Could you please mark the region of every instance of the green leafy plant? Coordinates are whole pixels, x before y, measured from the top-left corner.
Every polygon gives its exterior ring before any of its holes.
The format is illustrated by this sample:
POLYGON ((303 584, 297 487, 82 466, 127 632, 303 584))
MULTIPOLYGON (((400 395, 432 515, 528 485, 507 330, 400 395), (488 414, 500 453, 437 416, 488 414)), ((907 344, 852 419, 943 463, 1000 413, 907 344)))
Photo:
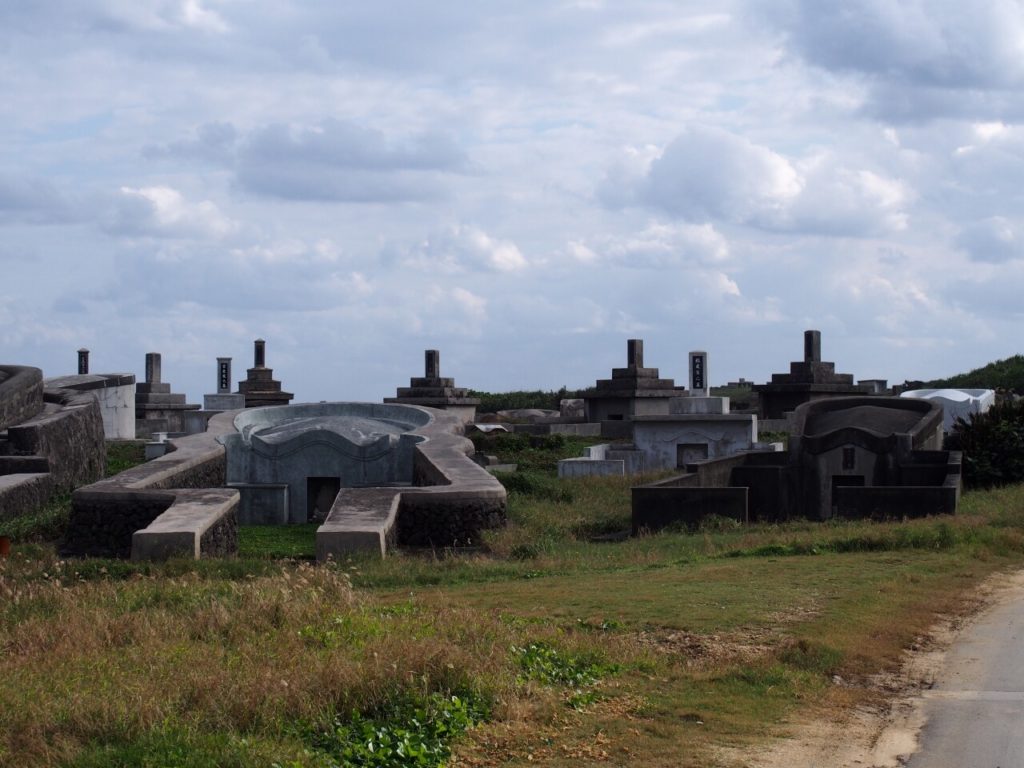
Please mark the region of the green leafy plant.
POLYGON ((964 452, 963 463, 964 483, 969 487, 985 488, 1004 485, 1024 480, 1024 402, 1006 401, 995 405, 984 414, 976 414, 967 420, 957 419, 952 432, 947 438, 946 447, 951 450, 958 450, 964 452))
POLYGON ((407 768, 414 767, 431 768, 445 765, 451 755, 451 741, 465 731, 489 717, 489 709, 478 697, 434 693, 424 699, 404 698, 381 711, 370 714, 354 713, 346 718, 336 717, 327 729, 310 734, 312 745, 329 759, 328 765, 339 768, 407 768))
POLYGON ((605 663, 595 655, 566 652, 544 642, 533 642, 523 647, 514 647, 513 652, 518 656, 523 679, 535 680, 550 685, 562 685, 577 688, 585 688, 593 685, 606 675, 618 671, 618 666, 605 663))

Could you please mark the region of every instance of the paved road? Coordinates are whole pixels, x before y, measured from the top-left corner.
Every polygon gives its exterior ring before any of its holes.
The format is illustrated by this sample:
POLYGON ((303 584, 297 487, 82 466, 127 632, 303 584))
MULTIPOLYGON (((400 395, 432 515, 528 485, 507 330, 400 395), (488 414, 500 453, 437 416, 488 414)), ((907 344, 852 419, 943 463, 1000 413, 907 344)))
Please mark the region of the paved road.
POLYGON ((927 720, 920 737, 921 749, 906 763, 911 768, 1024 768, 1024 600, 1015 600, 989 610, 967 628, 948 652, 945 666, 934 688, 925 694, 924 710, 927 720))

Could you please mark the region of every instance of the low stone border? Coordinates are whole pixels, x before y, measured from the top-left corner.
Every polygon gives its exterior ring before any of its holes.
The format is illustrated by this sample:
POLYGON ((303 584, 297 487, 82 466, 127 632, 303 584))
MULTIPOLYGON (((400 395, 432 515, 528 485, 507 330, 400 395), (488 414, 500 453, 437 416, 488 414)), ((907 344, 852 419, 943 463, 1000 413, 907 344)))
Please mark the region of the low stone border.
POLYGON ((504 525, 507 519, 507 492, 493 475, 470 458, 474 450, 473 443, 462 434, 463 426, 457 416, 433 409, 424 409, 432 418, 414 432, 426 438, 414 448, 414 486, 344 489, 339 494, 326 521, 317 531, 317 557, 321 560, 359 550, 372 550, 384 555, 388 547, 397 542, 404 545, 445 547, 476 544, 484 530, 504 525))
POLYGON ((174 502, 147 527, 132 534, 131 560, 165 560, 172 557, 198 558, 231 554, 237 551, 237 516, 238 492, 231 489, 212 488, 208 489, 193 489, 176 491, 174 502))
POLYGON ((224 447, 215 440, 218 436, 234 431, 233 420, 236 412, 227 412, 214 417, 207 432, 172 440, 173 450, 161 457, 75 491, 72 496, 72 509, 66 539, 61 550, 63 555, 143 558, 146 552, 160 558, 171 552, 193 557, 232 552, 237 550, 237 491, 223 488, 225 465, 224 447), (145 530, 150 531, 138 539, 141 547, 137 556, 134 551, 135 534, 145 530))

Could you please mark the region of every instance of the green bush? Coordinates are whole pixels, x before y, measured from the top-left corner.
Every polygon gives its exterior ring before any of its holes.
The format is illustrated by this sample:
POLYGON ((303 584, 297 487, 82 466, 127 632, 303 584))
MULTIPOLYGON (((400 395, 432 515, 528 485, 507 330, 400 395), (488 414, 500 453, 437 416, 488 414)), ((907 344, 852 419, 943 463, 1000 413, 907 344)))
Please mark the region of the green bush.
POLYGON ((952 432, 946 439, 947 449, 963 451, 964 484, 970 488, 986 488, 1024 481, 1024 402, 1006 401, 995 405, 983 414, 975 414, 969 420, 957 419, 952 432))
POLYGON ((329 758, 327 762, 333 768, 377 767, 381 768, 430 767, 445 765, 450 757, 452 740, 468 729, 489 718, 489 706, 475 695, 462 696, 434 693, 423 699, 410 698, 398 701, 381 711, 367 715, 356 713, 347 718, 335 718, 327 730, 311 734, 309 740, 317 751, 329 758))

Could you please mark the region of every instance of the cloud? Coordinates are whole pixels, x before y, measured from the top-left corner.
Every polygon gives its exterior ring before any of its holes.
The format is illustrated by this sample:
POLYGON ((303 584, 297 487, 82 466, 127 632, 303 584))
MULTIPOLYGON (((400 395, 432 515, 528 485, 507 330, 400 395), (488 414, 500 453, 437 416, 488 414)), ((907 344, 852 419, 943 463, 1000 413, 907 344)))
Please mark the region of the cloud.
POLYGON ((510 273, 518 272, 528 267, 528 261, 514 242, 493 237, 476 227, 465 225, 455 225, 430 236, 413 247, 402 250, 388 249, 383 257, 387 263, 400 263, 404 267, 426 271, 452 274, 466 272, 487 272, 510 273))
POLYGON ((218 121, 202 124, 195 129, 195 137, 171 142, 163 145, 146 145, 143 149, 143 156, 152 159, 195 159, 218 164, 231 164, 237 143, 238 133, 234 125, 229 122, 218 121))
POLYGON ((729 247, 726 238, 709 223, 697 225, 652 223, 645 230, 630 236, 604 236, 581 241, 569 241, 565 251, 573 261, 585 264, 610 264, 633 269, 663 270, 684 266, 718 264, 729 259, 729 247))
POLYGON ((629 189, 624 176, 617 179, 620 197, 694 221, 722 221, 776 231, 845 235, 900 231, 907 226, 907 207, 914 195, 906 183, 872 170, 847 167, 834 152, 817 151, 794 161, 748 139, 716 128, 690 126, 668 144, 661 154, 649 162, 646 174, 632 176, 633 189, 629 189))
POLYGON ((734 221, 758 221, 769 223, 801 190, 800 179, 793 167, 785 158, 744 138, 716 128, 694 126, 686 129, 667 146, 659 158, 653 160, 638 197, 645 202, 691 219, 722 218, 734 221))
POLYGON ((957 245, 966 252, 973 261, 997 264, 1021 258, 1024 254, 1024 236, 1019 225, 1001 216, 995 216, 970 224, 962 229, 956 239, 957 245))
POLYGON ((153 186, 140 188, 122 187, 106 226, 107 231, 113 234, 136 235, 171 238, 222 238, 238 229, 238 224, 224 215, 212 201, 207 200, 196 203, 189 203, 179 191, 167 186, 153 186))
POLYGON ((994 0, 976 5, 949 0, 909 0, 897 3, 880 0, 855 0, 838 4, 823 4, 814 0, 795 0, 789 4, 761 3, 764 18, 784 29, 793 52, 819 68, 864 78, 873 88, 867 111, 895 120, 919 120, 981 108, 994 115, 1013 108, 1013 100, 982 92, 1016 88, 1024 84, 1024 59, 1021 41, 1024 37, 1024 8, 1014 0, 994 0))
POLYGON ((99 0, 85 4, 74 0, 52 0, 35 8, 30 4, 9 3, 0 7, 0 20, 15 28, 34 30, 48 21, 50 26, 70 30, 100 30, 120 32, 166 32, 178 29, 220 34, 228 31, 228 26, 220 14, 208 8, 205 0, 99 0))
POLYGON ((435 132, 419 133, 399 142, 391 140, 379 131, 330 118, 317 125, 302 127, 273 124, 252 132, 241 142, 236 169, 237 183, 245 190, 262 195, 294 200, 361 202, 380 202, 429 199, 442 194, 442 175, 466 172, 468 159, 450 138, 435 132))
POLYGON ((49 224, 70 222, 75 218, 74 206, 52 183, 44 179, 15 175, 0 174, 0 224, 7 223, 49 224))

